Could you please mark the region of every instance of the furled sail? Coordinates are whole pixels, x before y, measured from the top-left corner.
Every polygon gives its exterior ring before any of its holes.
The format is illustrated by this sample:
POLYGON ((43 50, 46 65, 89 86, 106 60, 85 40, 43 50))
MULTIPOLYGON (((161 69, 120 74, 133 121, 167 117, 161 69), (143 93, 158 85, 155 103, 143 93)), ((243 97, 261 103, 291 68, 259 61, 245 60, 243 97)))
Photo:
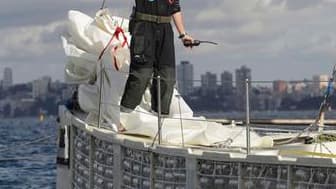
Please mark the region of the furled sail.
MULTIPOLYGON (((128 20, 120 17, 110 16, 109 12, 106 8, 97 12, 94 19, 78 11, 69 11, 69 16, 68 33, 62 39, 65 53, 68 58, 68 62, 65 68, 65 78, 68 83, 78 84, 79 103, 81 108, 88 113, 86 120, 87 124, 96 125, 98 122, 98 109, 101 108, 102 125, 112 130, 117 131, 118 125, 122 124, 126 129, 128 134, 138 134, 151 137, 155 137, 158 130, 157 124, 158 122, 157 117, 151 112, 150 107, 151 98, 149 90, 145 92, 142 102, 135 110, 129 113, 121 113, 119 105, 129 71, 130 58, 128 45, 131 37, 128 31, 128 20), (100 91, 102 86, 101 98, 101 103, 99 103, 100 91)), ((224 127, 215 123, 209 123, 202 117, 194 117, 191 109, 179 94, 175 89, 172 101, 169 118, 163 118, 162 133, 162 140, 169 143, 177 144, 182 143, 181 123, 183 127, 184 142, 187 144, 208 145, 218 142, 226 141, 234 136, 236 137, 230 144, 236 146, 246 146, 245 131, 240 128, 228 127, 224 127)), ((264 145, 265 139, 259 136, 255 133, 251 131, 252 146, 257 146, 264 145)))

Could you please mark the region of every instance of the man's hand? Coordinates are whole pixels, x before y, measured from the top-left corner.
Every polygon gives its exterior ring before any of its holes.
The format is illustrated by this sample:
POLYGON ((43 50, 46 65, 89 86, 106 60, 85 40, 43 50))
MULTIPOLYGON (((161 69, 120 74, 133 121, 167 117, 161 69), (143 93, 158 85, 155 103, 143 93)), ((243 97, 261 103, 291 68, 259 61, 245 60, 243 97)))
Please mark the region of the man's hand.
POLYGON ((194 39, 192 38, 193 37, 187 34, 185 34, 184 37, 181 38, 181 40, 185 47, 193 48, 191 47, 193 46, 189 46, 185 44, 192 44, 194 41, 194 39))

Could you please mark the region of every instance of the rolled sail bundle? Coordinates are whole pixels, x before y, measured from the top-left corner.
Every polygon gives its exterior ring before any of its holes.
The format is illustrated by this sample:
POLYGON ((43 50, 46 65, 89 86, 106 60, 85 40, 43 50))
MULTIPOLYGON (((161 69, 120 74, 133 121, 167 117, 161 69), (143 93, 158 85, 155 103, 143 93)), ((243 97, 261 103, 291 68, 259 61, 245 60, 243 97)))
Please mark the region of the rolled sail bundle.
MULTIPOLYGON (((128 31, 128 26, 129 20, 120 17, 112 16, 106 8, 97 12, 94 19, 78 11, 70 11, 68 16, 69 22, 66 35, 62 37, 63 45, 68 61, 65 68, 65 78, 68 83, 79 85, 78 92, 79 103, 82 110, 89 113, 85 121, 89 124, 95 126, 98 122, 98 109, 101 108, 102 126, 116 132, 118 125, 122 124, 126 130, 125 134, 134 134, 155 137, 158 129, 157 124, 158 123, 157 116, 153 114, 150 109, 151 105, 151 96, 148 88, 143 96, 141 104, 133 111, 129 113, 120 113, 120 102, 128 75, 130 60, 129 45, 131 37, 128 31), (99 105, 100 91, 101 80, 102 81, 101 105, 99 105)), ((162 140, 167 143, 178 144, 182 143, 181 123, 183 126, 183 136, 185 144, 200 145, 211 145, 218 142, 228 141, 232 140, 229 145, 246 147, 245 131, 240 128, 232 127, 225 127, 219 124, 207 122, 205 118, 201 117, 194 117, 191 109, 175 89, 173 96, 168 118, 163 118, 162 133, 162 140)), ((251 145, 256 147, 265 146, 270 146, 272 142, 259 136, 255 133, 251 131, 251 145)))
POLYGON ((65 51, 68 58, 68 62, 65 68, 65 78, 67 82, 74 84, 79 84, 78 95, 80 107, 89 114, 86 121, 92 124, 97 124, 99 103, 99 99, 100 81, 103 80, 102 93, 102 100, 101 107, 102 117, 106 125, 115 130, 120 121, 120 114, 118 106, 119 102, 120 94, 123 90, 124 84, 127 78, 126 72, 128 71, 129 63, 129 51, 127 45, 130 39, 130 36, 127 30, 128 20, 118 17, 111 17, 106 9, 98 11, 94 19, 78 11, 69 11, 68 19, 69 17, 68 31, 67 35, 62 38, 65 51), (103 71, 101 73, 101 67, 103 67, 103 71), (116 32, 118 29, 119 33, 116 32))

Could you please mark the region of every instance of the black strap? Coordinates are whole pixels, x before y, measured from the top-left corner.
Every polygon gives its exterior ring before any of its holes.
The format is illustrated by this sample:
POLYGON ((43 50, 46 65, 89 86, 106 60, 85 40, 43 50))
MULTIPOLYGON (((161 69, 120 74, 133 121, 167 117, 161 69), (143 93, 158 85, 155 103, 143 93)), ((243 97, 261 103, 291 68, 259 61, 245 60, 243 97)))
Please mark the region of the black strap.
POLYGON ((142 13, 138 12, 136 12, 135 15, 136 20, 146 21, 150 22, 154 22, 159 24, 166 23, 170 23, 171 21, 171 16, 160 16, 149 14, 142 13))

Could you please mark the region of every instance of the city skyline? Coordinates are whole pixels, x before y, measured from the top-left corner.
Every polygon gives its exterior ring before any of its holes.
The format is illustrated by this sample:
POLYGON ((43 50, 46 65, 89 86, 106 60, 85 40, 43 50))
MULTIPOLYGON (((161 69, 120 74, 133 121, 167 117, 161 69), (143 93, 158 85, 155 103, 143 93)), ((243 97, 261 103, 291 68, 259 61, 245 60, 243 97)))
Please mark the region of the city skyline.
MULTIPOLYGON (((292 80, 294 81, 284 80, 277 80, 259 81, 253 80, 252 69, 244 65, 235 69, 234 73, 224 70, 220 75, 210 72, 206 72, 201 75, 201 80, 193 80, 193 65, 188 61, 182 61, 177 67, 177 87, 182 96, 186 96, 193 94, 197 89, 203 95, 210 93, 216 93, 220 91, 221 95, 231 95, 235 93, 240 98, 246 94, 246 79, 251 82, 249 86, 249 91, 253 88, 261 91, 273 93, 272 94, 281 96, 285 94, 296 93, 311 96, 319 96, 323 94, 328 86, 330 76, 325 74, 319 75, 312 75, 310 79, 292 80)), ((332 85, 336 86, 335 83, 332 85)))
MULTIPOLYGON (((228 71, 223 71, 219 78, 216 73, 206 72, 202 75, 199 86, 194 84, 193 79, 193 65, 187 61, 182 61, 177 68, 177 86, 180 93, 189 105, 198 110, 233 110, 242 111, 244 106, 244 101, 246 93, 246 78, 253 81, 253 70, 244 65, 235 69, 235 74, 228 71)), ((11 117, 29 115, 35 115, 42 112, 45 114, 53 114, 57 113, 57 105, 66 103, 69 98, 73 96, 76 85, 68 84, 56 81, 53 82, 51 77, 44 76, 24 84, 17 85, 11 83, 13 74, 11 68, 5 68, 3 82, 1 82, 0 89, 0 116, 9 116, 11 117), (33 108, 33 111, 27 111, 33 108)), ((268 86, 264 86, 251 84, 249 89, 252 102, 251 107, 255 110, 288 110, 310 108, 315 108, 317 100, 322 98, 330 82, 321 82, 329 79, 328 75, 313 75, 311 80, 291 82, 281 80, 267 81, 268 86)))
MULTIPOLYGON (((201 84, 203 75, 208 73, 213 74, 215 74, 217 78, 216 77, 216 82, 218 85, 222 84, 223 77, 222 75, 223 73, 230 74, 236 73, 234 75, 234 77, 237 73, 237 69, 244 68, 250 69, 250 73, 253 70, 245 65, 241 65, 237 67, 232 71, 226 70, 225 69, 220 71, 215 72, 209 71, 204 71, 203 73, 199 73, 198 78, 197 76, 194 72, 194 68, 193 64, 189 61, 188 60, 184 60, 175 66, 177 66, 177 70, 176 79, 178 82, 179 78, 179 66, 186 63, 191 65, 192 67, 192 71, 188 73, 193 73, 192 78, 192 82, 193 80, 192 87, 193 85, 197 86, 201 84)), ((19 84, 23 84, 32 82, 47 77, 54 81, 57 81, 67 83, 63 80, 52 78, 52 76, 43 74, 32 79, 27 81, 18 83, 14 82, 15 80, 15 73, 11 67, 5 67, 2 71, 0 68, 0 85, 4 84, 2 83, 5 77, 5 74, 6 70, 11 69, 11 74, 10 72, 11 78, 10 83, 14 85, 19 84)), ((295 81, 326 81, 329 80, 325 78, 331 77, 326 73, 319 74, 315 73, 314 73, 307 78, 303 78, 291 80, 282 79, 266 80, 251 80, 251 76, 247 77, 252 81, 261 81, 259 82, 265 81, 269 82, 270 81, 283 81, 288 82, 295 81), (319 79, 316 78, 318 77, 319 79)), ((236 83, 237 79, 237 78, 232 80, 232 84, 236 83)), ((325 86, 325 82, 323 82, 324 84, 325 86)), ((188 80, 189 82, 189 79, 185 79, 188 80)))
MULTIPOLYGON (((336 17, 333 16, 336 8, 336 1, 332 0, 217 0, 208 1, 195 0, 181 2, 184 15, 187 32, 199 40, 209 40, 217 42, 219 46, 202 45, 192 50, 185 49, 176 37, 176 61, 188 60, 194 63, 195 78, 200 78, 201 73, 208 71, 220 73, 223 69, 233 72, 238 65, 245 65, 254 70, 254 79, 259 80, 296 80, 309 77, 314 74, 323 74, 331 72, 332 67, 336 60, 336 34, 332 31, 336 31, 336 17)), ((89 0, 47 1, 39 0, 32 0, 28 1, 3 1, 0 9, 3 17, 0 21, 0 34, 7 37, 0 38, 0 71, 5 67, 12 67, 16 74, 14 83, 23 83, 48 74, 54 79, 63 80, 64 67, 66 60, 62 47, 60 37, 65 31, 67 12, 71 9, 79 10, 92 17, 101 6, 101 2, 89 0)), ((107 6, 113 14, 128 18, 134 1, 106 1, 107 6)))

